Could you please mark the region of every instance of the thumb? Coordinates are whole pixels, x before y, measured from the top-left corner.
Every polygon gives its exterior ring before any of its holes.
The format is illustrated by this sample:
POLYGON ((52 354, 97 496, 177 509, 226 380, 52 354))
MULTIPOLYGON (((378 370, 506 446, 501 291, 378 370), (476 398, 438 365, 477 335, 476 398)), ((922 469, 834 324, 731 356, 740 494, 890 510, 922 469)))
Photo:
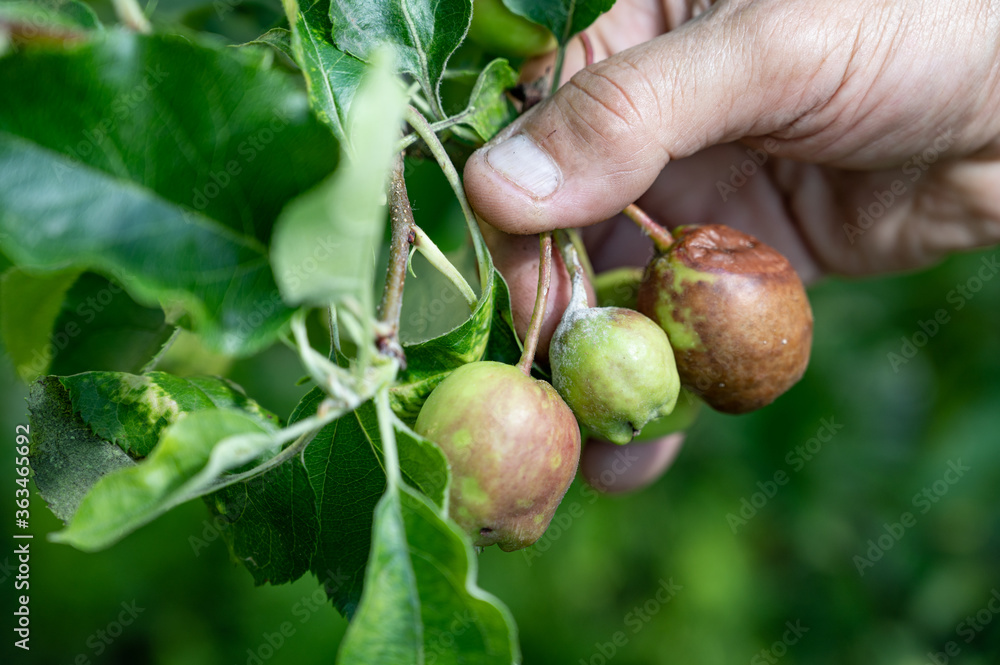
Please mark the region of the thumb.
POLYGON ((776 17, 772 2, 767 11, 750 2, 724 2, 680 28, 581 70, 550 99, 532 109, 471 157, 465 168, 465 186, 473 207, 489 223, 509 233, 535 233, 549 229, 585 226, 611 217, 645 192, 668 161, 692 154, 708 146, 775 131, 817 104, 818 91, 835 89, 836 83, 828 73, 818 74, 825 55, 812 43, 787 35, 789 16, 776 17), (779 20, 784 26, 782 43, 772 38, 779 20))

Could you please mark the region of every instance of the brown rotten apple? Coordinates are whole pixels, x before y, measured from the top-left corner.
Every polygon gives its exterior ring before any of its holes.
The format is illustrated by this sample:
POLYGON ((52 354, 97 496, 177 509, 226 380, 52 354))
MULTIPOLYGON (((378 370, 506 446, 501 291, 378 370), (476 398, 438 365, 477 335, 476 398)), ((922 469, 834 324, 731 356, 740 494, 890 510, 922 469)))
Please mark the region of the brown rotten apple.
POLYGON ((806 369, 810 353, 813 319, 802 281, 784 256, 751 236, 722 225, 679 227, 674 233, 675 241, 648 264, 639 292, 638 309, 663 327, 673 347, 681 383, 704 399, 714 409, 729 413, 745 413, 769 404, 798 381, 806 369))

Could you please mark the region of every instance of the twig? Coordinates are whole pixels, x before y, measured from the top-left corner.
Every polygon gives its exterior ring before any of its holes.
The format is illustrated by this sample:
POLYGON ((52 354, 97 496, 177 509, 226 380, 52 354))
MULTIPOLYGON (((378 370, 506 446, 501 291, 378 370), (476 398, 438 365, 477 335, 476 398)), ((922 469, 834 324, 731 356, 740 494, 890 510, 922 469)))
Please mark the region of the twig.
POLYGON ((583 239, 579 229, 564 229, 577 252, 577 257, 580 262, 587 280, 591 283, 595 282, 596 276, 583 239))
POLYGON ((140 370, 140 374, 143 374, 154 371, 158 365, 177 339, 181 332, 180 326, 174 328, 170 336, 156 353, 140 370))
POLYGON ((402 154, 398 154, 395 161, 389 193, 391 236, 388 268, 379 313, 381 331, 376 341, 378 349, 384 354, 393 356, 399 359, 401 367, 405 368, 405 356, 399 340, 399 329, 404 285, 410 246, 413 241, 414 220, 406 188, 402 154))
MULTIPOLYGON (((431 129, 436 133, 440 132, 453 126, 462 123, 467 117, 471 115, 471 110, 467 109, 459 114, 438 122, 430 124, 431 129)), ((397 150, 401 152, 417 141, 420 137, 414 132, 405 135, 397 145, 397 150)))
POLYGON ((648 215, 635 204, 631 204, 622 211, 625 215, 639 226, 651 239, 657 249, 661 252, 666 251, 674 241, 673 235, 663 227, 657 223, 648 215))
POLYGON ((545 314, 551 278, 552 256, 552 232, 545 232, 540 237, 540 253, 538 283, 535 303, 531 319, 525 336, 523 353, 518 364, 519 369, 526 375, 530 375, 543 319, 545 314))

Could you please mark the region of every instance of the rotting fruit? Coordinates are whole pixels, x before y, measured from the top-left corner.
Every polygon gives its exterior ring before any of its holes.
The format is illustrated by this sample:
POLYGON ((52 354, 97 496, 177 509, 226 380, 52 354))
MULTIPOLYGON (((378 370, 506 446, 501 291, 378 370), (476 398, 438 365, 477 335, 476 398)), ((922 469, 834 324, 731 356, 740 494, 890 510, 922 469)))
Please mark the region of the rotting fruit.
POLYGON ((682 384, 719 412, 746 413, 769 404, 798 381, 808 365, 814 320, 801 279, 783 255, 751 236, 722 225, 679 227, 674 233, 675 241, 648 264, 638 295, 638 308, 664 328, 673 347, 682 384))
POLYGON ((574 308, 570 306, 553 336, 550 351, 553 385, 570 406, 581 424, 597 435, 617 444, 629 443, 648 422, 671 413, 677 400, 680 384, 672 349, 665 332, 650 319, 636 311, 620 307, 574 308))
POLYGON ((450 515, 471 537, 475 545, 482 547, 496 544, 506 552, 530 546, 544 533, 577 470, 581 448, 580 431, 572 412, 550 384, 527 376, 514 366, 491 361, 481 361, 463 365, 454 371, 432 391, 418 415, 415 430, 441 447, 451 466, 450 515))
POLYGON ((510 57, 530 57, 553 51, 557 45, 554 35, 546 28, 514 13, 503 4, 502 0, 474 0, 472 21, 468 33, 469 39, 492 53, 510 57))

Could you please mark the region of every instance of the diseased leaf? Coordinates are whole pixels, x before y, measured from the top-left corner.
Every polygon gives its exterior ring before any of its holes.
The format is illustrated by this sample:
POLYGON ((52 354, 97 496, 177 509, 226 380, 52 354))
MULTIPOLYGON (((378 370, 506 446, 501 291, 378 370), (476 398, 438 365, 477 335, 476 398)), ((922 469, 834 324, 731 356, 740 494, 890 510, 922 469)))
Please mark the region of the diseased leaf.
POLYGON ((162 372, 151 372, 143 376, 113 372, 88 372, 58 379, 71 395, 73 408, 99 437, 119 446, 133 457, 142 457, 150 454, 159 440, 163 429, 175 422, 181 415, 203 410, 222 409, 240 410, 257 422, 264 430, 278 427, 278 419, 247 397, 239 387, 225 379, 202 377, 184 379, 162 372))
MULTIPOLYGON (((243 564, 252 575, 256 584, 280 584, 294 581, 308 571, 317 545, 320 525, 313 492, 307 471, 299 459, 294 459, 249 481, 233 484, 204 497, 210 509, 218 518, 216 522, 229 547, 233 559, 243 564)), ((196 552, 206 544, 194 539, 192 545, 196 552)), ((330 588, 341 583, 329 580, 330 588)))
POLYGON ((132 466, 135 458, 141 458, 152 451, 163 429, 185 414, 222 408, 240 412, 263 429, 272 430, 277 427, 277 418, 246 397, 239 387, 226 380, 206 377, 182 379, 158 372, 143 376, 112 372, 94 372, 65 377, 44 377, 30 386, 28 404, 33 437, 32 468, 39 492, 60 519, 69 521, 85 495, 101 477, 115 470, 132 466))
POLYGON ((274 342, 292 313, 282 302, 267 261, 266 243, 279 210, 290 199, 319 182, 336 163, 335 139, 309 112, 307 100, 288 73, 264 68, 255 53, 201 44, 191 39, 160 35, 140 36, 116 30, 71 50, 29 50, 0 58, 0 89, 19 91, 16 104, 0 104, 0 243, 5 254, 18 266, 37 271, 88 269, 119 280, 136 302, 188 315, 184 321, 202 334, 210 348, 228 353, 250 353, 274 342))
MULTIPOLYGON (((306 450, 304 457, 316 499, 317 512, 320 517, 320 535, 311 569, 321 578, 328 571, 342 571, 350 581, 342 585, 331 598, 338 609, 347 616, 352 615, 359 599, 371 542, 373 510, 385 489, 385 475, 381 458, 381 443, 374 407, 369 403, 328 426, 306 450)), ((411 433, 399 441, 400 457, 408 462, 402 469, 403 476, 432 495, 442 499, 446 495, 448 478, 447 463, 437 446, 411 433)))
POLYGON ((554 34, 561 45, 565 46, 574 36, 587 28, 602 14, 611 9, 616 0, 503 0, 504 4, 513 12, 547 28, 554 34))
POLYGON ((149 457, 138 464, 112 472, 102 477, 85 496, 65 529, 50 535, 50 540, 70 544, 84 551, 96 551, 116 542, 132 531, 188 498, 184 488, 208 466, 212 456, 218 457, 221 450, 229 459, 229 469, 244 463, 249 456, 230 451, 226 443, 250 435, 267 433, 257 421, 236 410, 212 409, 188 414, 167 427, 149 457))
POLYGON ((387 60, 371 69, 353 103, 350 118, 351 154, 346 151, 338 171, 318 187, 295 200, 286 207, 279 220, 272 246, 272 257, 282 294, 287 302, 324 306, 352 299, 362 305, 364 311, 370 311, 376 256, 385 228, 385 192, 405 102, 404 94, 391 70, 391 64, 387 60))
POLYGON ((412 75, 420 84, 437 115, 443 115, 440 111, 439 87, 448 60, 467 33, 472 13, 472 3, 468 0, 376 0, 369 2, 355 2, 351 0, 330 0, 330 14, 334 43, 341 49, 367 62, 378 47, 386 43, 396 55, 396 64, 400 71, 412 75))
MULTIPOLYGON (((19 377, 26 382, 46 372, 56 350, 53 330, 67 292, 80 275, 79 270, 68 269, 35 276, 13 266, 0 276, 0 335, 19 377)), ((69 331, 65 335, 69 342, 69 331)))
POLYGON ((509 611, 499 600, 476 586, 476 559, 467 537, 431 503, 404 484, 398 493, 387 491, 376 509, 372 552, 360 606, 345 635, 336 661, 341 665, 359 665, 373 663, 384 665, 406 665, 430 663, 504 665, 521 662, 515 626, 509 611))
POLYGON ((87 493, 101 477, 114 471, 132 466, 136 463, 119 447, 105 441, 96 435, 73 408, 69 393, 56 376, 47 376, 33 383, 29 389, 28 405, 30 412, 31 441, 30 458, 34 483, 51 510, 61 521, 68 522, 87 493))

